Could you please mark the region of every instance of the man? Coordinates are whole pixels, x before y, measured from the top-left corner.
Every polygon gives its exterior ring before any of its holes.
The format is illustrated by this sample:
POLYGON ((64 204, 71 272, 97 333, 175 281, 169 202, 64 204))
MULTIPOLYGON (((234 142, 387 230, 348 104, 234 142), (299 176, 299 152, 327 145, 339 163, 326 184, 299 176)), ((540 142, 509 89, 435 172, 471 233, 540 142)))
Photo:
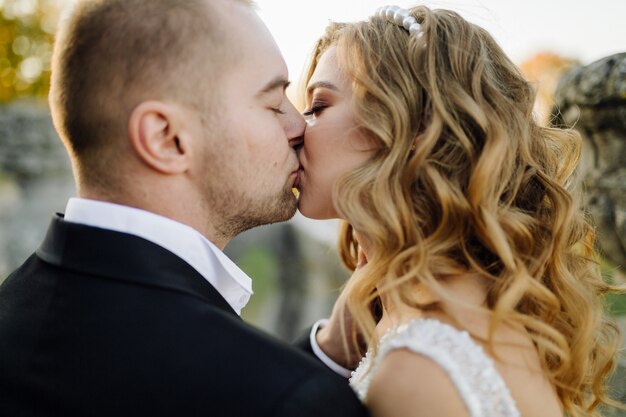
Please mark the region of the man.
POLYGON ((243 323, 237 315, 251 295, 250 280, 220 251, 233 236, 253 226, 286 220, 294 214, 297 202, 291 191, 299 165, 294 148, 300 144, 305 123, 286 98, 287 68, 269 32, 244 0, 96 0, 79 2, 60 30, 55 46, 50 101, 54 123, 70 155, 80 198, 69 200, 65 215, 54 217, 42 246, 0 287, 0 415, 5 416, 321 416, 360 416, 366 413, 343 379, 307 355, 277 341, 243 323))

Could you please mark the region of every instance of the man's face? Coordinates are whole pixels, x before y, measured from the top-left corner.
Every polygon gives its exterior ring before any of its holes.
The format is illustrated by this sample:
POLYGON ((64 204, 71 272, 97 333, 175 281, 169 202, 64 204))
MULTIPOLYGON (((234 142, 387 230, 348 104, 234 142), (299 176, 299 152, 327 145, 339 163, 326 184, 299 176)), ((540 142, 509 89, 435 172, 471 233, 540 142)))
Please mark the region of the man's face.
POLYGON ((227 47, 236 48, 236 60, 219 79, 214 91, 209 91, 204 94, 217 94, 218 99, 214 100, 205 118, 208 122, 203 137, 204 145, 199 155, 194 155, 196 180, 200 187, 213 222, 217 220, 220 233, 233 236, 252 227, 287 220, 295 214, 297 201, 292 191, 297 175, 299 164, 294 147, 300 144, 305 124, 303 119, 285 95, 288 74, 286 64, 271 34, 255 13, 247 7, 235 2, 229 2, 220 13, 224 15, 227 47))

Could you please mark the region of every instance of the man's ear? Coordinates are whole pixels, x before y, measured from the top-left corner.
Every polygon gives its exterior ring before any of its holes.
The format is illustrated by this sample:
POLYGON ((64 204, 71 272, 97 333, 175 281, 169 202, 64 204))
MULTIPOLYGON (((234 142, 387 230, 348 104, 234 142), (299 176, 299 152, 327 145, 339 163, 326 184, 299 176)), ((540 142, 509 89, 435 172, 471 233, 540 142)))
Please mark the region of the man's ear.
POLYGON ((180 137, 188 137, 181 131, 184 127, 182 110, 176 106, 156 101, 141 102, 132 112, 128 124, 128 136, 133 148, 141 160, 153 169, 165 174, 178 174, 188 170, 190 162, 190 153, 189 144, 180 137))

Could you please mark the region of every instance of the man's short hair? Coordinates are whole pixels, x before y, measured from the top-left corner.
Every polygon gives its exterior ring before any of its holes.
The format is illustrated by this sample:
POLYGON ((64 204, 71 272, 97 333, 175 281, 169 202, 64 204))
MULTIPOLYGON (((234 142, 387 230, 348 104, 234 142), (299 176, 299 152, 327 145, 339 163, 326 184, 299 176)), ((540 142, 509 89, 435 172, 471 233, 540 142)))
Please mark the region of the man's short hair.
POLYGON ((82 175, 89 175, 111 147, 110 140, 117 137, 126 137, 128 117, 135 106, 145 100, 174 100, 180 103, 203 107, 215 89, 201 87, 215 81, 225 64, 234 59, 229 47, 223 47, 228 32, 220 26, 218 5, 211 5, 212 0, 79 0, 61 28, 54 49, 50 101, 55 126, 82 175))

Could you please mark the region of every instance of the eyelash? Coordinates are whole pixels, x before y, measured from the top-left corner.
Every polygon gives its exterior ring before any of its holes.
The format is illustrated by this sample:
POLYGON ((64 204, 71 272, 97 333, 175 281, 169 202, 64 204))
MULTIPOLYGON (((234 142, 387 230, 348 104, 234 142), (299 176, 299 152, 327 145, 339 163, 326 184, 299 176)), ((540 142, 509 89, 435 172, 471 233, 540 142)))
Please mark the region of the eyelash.
POLYGON ((275 113, 280 115, 284 115, 286 113, 279 108, 271 108, 271 110, 275 113))
POLYGON ((309 110, 304 112, 303 115, 305 117, 313 116, 314 115, 316 116, 320 114, 327 106, 321 105, 317 105, 315 106, 311 106, 313 107, 309 110))

